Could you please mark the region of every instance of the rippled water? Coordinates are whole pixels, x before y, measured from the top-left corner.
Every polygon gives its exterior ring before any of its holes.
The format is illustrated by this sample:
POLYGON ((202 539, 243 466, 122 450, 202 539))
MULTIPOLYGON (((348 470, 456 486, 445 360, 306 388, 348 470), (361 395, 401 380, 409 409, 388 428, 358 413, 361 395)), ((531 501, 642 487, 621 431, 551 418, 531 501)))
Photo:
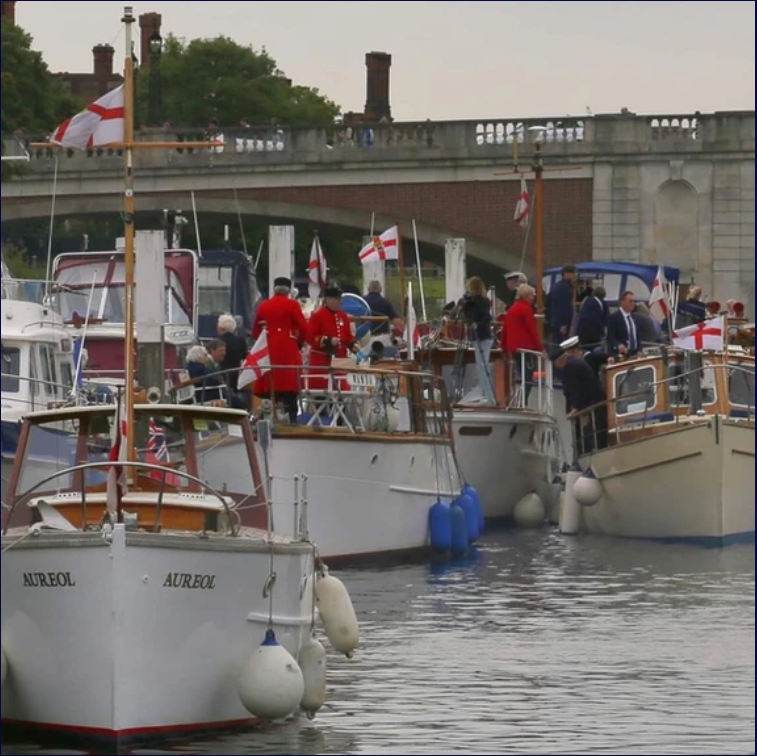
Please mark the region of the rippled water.
MULTIPOLYGON (((352 661, 329 656, 329 704, 312 723, 304 719, 265 730, 165 749, 139 750, 139 754, 634 754, 755 754, 755 551, 753 546, 716 550, 586 537, 568 539, 546 530, 532 533, 495 533, 484 538, 474 558, 450 565, 338 572, 350 590, 362 627, 363 647, 352 661)), ((3 742, 2 753, 29 754, 82 753, 3 742)))

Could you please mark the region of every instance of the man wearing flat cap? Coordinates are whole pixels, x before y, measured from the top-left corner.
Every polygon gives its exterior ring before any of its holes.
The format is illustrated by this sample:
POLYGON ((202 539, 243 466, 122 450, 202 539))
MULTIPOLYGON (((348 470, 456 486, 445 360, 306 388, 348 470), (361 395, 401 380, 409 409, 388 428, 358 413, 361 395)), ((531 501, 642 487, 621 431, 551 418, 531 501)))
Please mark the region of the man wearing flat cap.
POLYGON ((267 398, 273 393, 275 400, 283 404, 292 423, 296 422, 298 411, 298 398, 302 368, 301 346, 306 342, 308 326, 299 303, 290 297, 292 281, 285 277, 279 277, 274 280, 273 296, 259 305, 252 331, 253 339, 257 339, 266 328, 271 371, 262 375, 253 385, 254 395, 267 398))
POLYGON ((607 438, 608 416, 606 403, 606 396, 597 373, 585 360, 577 335, 561 342, 551 355, 555 368, 562 371, 563 390, 566 400, 567 417, 574 421, 574 439, 577 445, 577 454, 588 453, 594 449, 607 447, 607 438), (581 411, 596 406, 596 410, 580 417, 576 417, 581 411))
POLYGON ((337 285, 331 284, 324 289, 324 305, 314 312, 309 321, 308 328, 308 341, 311 347, 309 378, 309 386, 311 390, 325 390, 328 385, 327 375, 329 371, 324 369, 330 367, 332 358, 346 358, 350 352, 357 353, 359 348, 352 326, 346 313, 341 310, 342 291, 337 285))

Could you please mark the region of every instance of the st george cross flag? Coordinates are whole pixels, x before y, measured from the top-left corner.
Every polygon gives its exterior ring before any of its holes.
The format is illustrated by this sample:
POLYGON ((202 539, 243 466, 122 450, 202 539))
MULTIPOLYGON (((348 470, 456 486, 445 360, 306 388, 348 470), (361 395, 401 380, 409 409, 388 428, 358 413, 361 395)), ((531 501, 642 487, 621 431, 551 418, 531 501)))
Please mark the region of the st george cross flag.
POLYGON ((253 383, 271 369, 270 357, 267 338, 267 331, 264 330, 248 354, 246 359, 241 368, 239 373, 237 385, 240 390, 253 383))
POLYGON ((670 315, 671 309, 665 287, 666 281, 662 266, 660 266, 657 273, 650 296, 648 306, 651 315, 659 322, 664 322, 670 315))
MULTIPOLYGON (((125 411, 122 400, 117 405, 113 429, 113 440, 108 459, 112 462, 122 462, 128 460, 127 433, 125 411)), ((113 464, 108 470, 106 486, 106 509, 112 517, 116 515, 121 497, 126 489, 126 472, 122 466, 113 464)))
POLYGON ((724 333, 725 321, 724 316, 719 317, 675 331, 672 339, 673 345, 679 348, 689 350, 712 350, 719 351, 724 349, 724 333))
POLYGON ((124 85, 120 85, 106 94, 95 102, 87 106, 83 111, 64 122, 56 129, 50 141, 61 146, 82 149, 123 142, 125 118, 124 107, 124 85))
POLYGON ((362 249, 359 255, 360 262, 364 264, 378 260, 382 261, 399 259, 399 250, 398 227, 394 226, 389 229, 379 236, 373 237, 369 243, 362 249))
POLYGON ((322 291, 326 285, 327 269, 326 260, 323 253, 318 236, 314 236, 310 259, 308 267, 308 290, 310 299, 318 299, 321 295, 322 291))
POLYGON ((528 226, 530 214, 530 198, 525 177, 521 175, 520 180, 521 184, 520 191, 514 214, 514 220, 520 227, 525 228, 528 226))

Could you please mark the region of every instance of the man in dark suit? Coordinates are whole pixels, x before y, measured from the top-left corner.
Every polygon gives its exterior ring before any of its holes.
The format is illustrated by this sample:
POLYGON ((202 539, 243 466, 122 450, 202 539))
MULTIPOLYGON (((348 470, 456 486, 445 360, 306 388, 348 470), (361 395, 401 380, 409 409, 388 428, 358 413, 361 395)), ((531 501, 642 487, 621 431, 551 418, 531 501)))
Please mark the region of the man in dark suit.
POLYGON ((571 337, 560 344, 558 349, 553 353, 552 358, 555 368, 562 371, 563 390, 566 402, 567 417, 573 421, 573 434, 576 446, 576 456, 588 453, 595 449, 601 449, 607 446, 608 415, 605 392, 602 387, 600 379, 595 371, 585 360, 577 337, 571 337), (595 407, 594 412, 583 415, 579 413, 591 407, 595 407))
POLYGON ((587 298, 582 302, 579 312, 576 331, 581 347, 587 351, 596 349, 602 346, 606 335, 608 315, 608 309, 605 302, 606 290, 601 286, 597 286, 587 298))
POLYGON ((561 279, 550 290, 547 299, 549 334, 553 343, 559 343, 568 337, 571 327, 575 311, 574 306, 574 290, 576 275, 576 269, 574 265, 564 265, 561 272, 561 279))
POLYGON ((638 353, 640 346, 638 335, 638 329, 633 314, 635 307, 635 298, 633 292, 627 291, 622 294, 619 302, 620 308, 609 317, 607 335, 609 351, 612 355, 628 357, 638 353))

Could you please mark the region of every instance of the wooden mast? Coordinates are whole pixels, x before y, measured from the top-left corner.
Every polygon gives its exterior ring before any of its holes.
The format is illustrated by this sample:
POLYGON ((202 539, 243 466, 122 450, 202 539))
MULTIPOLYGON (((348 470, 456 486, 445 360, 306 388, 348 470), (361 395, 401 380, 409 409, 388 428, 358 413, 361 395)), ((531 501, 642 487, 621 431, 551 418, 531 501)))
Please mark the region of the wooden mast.
MULTIPOLYGON (((135 214, 133 156, 134 132, 134 68, 132 50, 132 26, 134 22, 133 7, 126 6, 122 20, 125 25, 124 100, 124 230, 125 248, 124 252, 125 270, 125 357, 124 361, 125 393, 126 439, 129 461, 135 461, 134 432, 135 370, 135 252, 135 214)), ((117 517, 121 522, 121 511, 117 517)))
POLYGON ((541 144, 537 141, 535 145, 535 150, 532 168, 535 176, 534 215, 535 269, 536 310, 537 316, 541 316, 539 320, 541 334, 543 338, 544 324, 543 320, 544 310, 544 296, 543 285, 544 263, 544 190, 543 167, 541 148, 541 144))

